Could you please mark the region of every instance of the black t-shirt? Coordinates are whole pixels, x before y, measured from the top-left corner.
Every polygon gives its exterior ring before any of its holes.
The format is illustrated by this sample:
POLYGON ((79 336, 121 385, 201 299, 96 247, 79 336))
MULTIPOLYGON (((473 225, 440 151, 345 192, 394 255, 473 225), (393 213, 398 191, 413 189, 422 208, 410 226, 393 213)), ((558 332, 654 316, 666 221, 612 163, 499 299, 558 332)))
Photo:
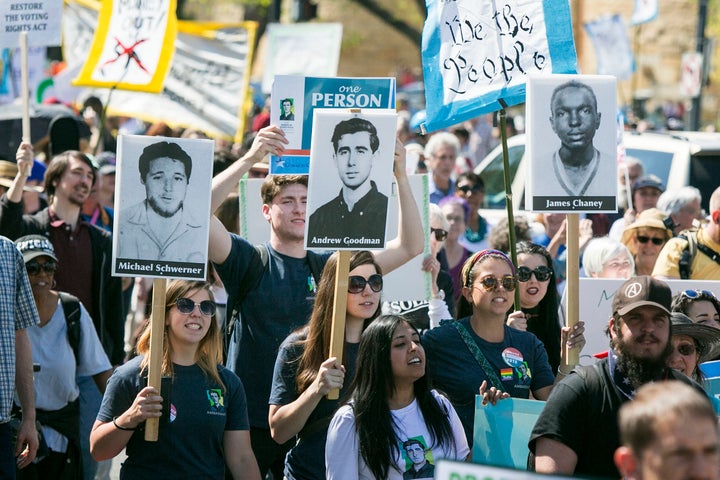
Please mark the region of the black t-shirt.
MULTIPOLYGON (((541 437, 547 437, 558 441, 571 448, 578 455, 574 474, 581 475, 615 478, 621 478, 613 460, 613 454, 620 444, 617 417, 620 406, 629 399, 617 389, 611 379, 607 358, 594 365, 577 367, 567 378, 555 385, 551 394, 533 429, 529 442, 529 447, 531 454, 535 453, 536 440, 541 437)), ((680 380, 702 391, 701 387, 681 373, 667 368, 664 378, 668 380, 680 380)))

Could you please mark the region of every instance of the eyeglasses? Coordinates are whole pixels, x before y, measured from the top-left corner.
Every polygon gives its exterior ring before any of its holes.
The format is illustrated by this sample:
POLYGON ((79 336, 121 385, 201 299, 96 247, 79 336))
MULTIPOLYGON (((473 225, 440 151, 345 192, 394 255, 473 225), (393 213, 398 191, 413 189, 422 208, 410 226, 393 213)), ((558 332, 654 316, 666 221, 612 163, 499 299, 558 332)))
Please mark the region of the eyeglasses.
POLYGON ((29 275, 38 275, 41 270, 48 274, 54 274, 57 270, 58 267, 56 261, 48 261, 43 264, 41 264, 36 261, 31 261, 25 264, 27 273, 29 275))
POLYGON ((516 287, 517 281, 515 277, 511 275, 507 275, 499 279, 492 276, 485 277, 479 281, 480 285, 487 292, 492 292, 496 290, 500 284, 507 291, 514 291, 516 287))
POLYGON ((383 287, 383 279, 381 274, 374 274, 366 279, 363 277, 354 275, 349 277, 348 286, 348 292, 355 294, 361 293, 368 284, 373 292, 380 292, 383 287))
POLYGON ((545 266, 539 266, 532 270, 525 266, 520 266, 517 270, 517 277, 518 281, 522 282, 526 282, 530 280, 532 274, 534 274, 537 281, 542 282, 548 281, 552 275, 552 270, 545 266))
POLYGON ((448 233, 446 230, 437 228, 431 228, 430 230, 434 235, 436 240, 439 241, 444 241, 447 237, 448 233))
POLYGON ((207 316, 213 316, 216 311, 216 305, 213 301, 207 300, 202 301, 199 303, 195 303, 192 299, 188 298, 178 298, 176 302, 176 306, 179 311, 184 314, 191 314, 194 310, 197 305, 201 314, 207 316))
POLYGON ((708 290, 693 290, 689 289, 682 292, 680 296, 691 299, 706 298, 716 299, 714 293, 708 290))
POLYGON ((645 236, 636 236, 637 241, 642 244, 645 244, 649 242, 647 241, 651 241, 654 245, 659 246, 665 243, 665 239, 653 237, 645 236))
POLYGON ((466 195, 472 193, 478 193, 483 191, 483 188, 477 185, 472 186, 468 185, 461 185, 463 186, 458 186, 456 187, 456 191, 460 191, 462 192, 466 195))
POLYGON ((694 344, 686 343, 677 346, 676 349, 680 355, 685 356, 690 356, 695 354, 697 349, 696 348, 694 344))

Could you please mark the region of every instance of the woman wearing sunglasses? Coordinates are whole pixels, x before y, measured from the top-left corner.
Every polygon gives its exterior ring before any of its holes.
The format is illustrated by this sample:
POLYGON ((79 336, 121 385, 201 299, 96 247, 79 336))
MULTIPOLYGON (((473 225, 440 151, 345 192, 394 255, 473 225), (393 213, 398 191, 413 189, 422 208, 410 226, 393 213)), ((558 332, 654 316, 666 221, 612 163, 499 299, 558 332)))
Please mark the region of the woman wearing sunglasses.
POLYGON ((408 478, 432 479, 437 461, 443 459, 464 461, 470 452, 459 417, 447 398, 430 388, 430 382, 426 372, 425 356, 418 332, 402 316, 384 315, 373 321, 362 334, 357 361, 357 372, 351 387, 352 394, 349 404, 341 407, 333 417, 329 427, 326 451, 327 480, 354 480, 371 478, 397 480, 408 478))
POLYGON ((475 397, 479 392, 484 398, 484 402, 495 403, 498 399, 510 397, 529 398, 531 393, 535 399, 546 400, 556 379, 542 343, 531 333, 506 326, 506 313, 512 306, 517 281, 515 269, 510 259, 502 252, 488 249, 476 253, 465 262, 461 271, 462 295, 457 304, 457 321, 449 322, 427 332, 423 337, 423 344, 428 360, 428 370, 438 389, 447 393, 463 424, 468 442, 472 444, 473 421, 475 406, 475 397))
MULTIPOLYGON (((514 328, 531 332, 543 343, 553 372, 558 371, 561 361, 561 324, 558 313, 558 298, 557 291, 554 287, 554 273, 552 265, 552 258, 546 249, 530 242, 519 242, 516 247, 518 267, 516 273, 518 284, 521 310, 509 314, 507 324, 514 328)), ((584 323, 579 321, 573 332, 572 338, 567 340, 567 347, 581 349, 585 342, 584 337, 584 323)))
POLYGON ((671 341, 672 351, 666 362, 668 366, 683 373, 700 384, 704 386, 704 377, 698 365, 704 362, 716 359, 720 354, 720 330, 706 325, 695 323, 685 314, 678 312, 671 313, 672 333, 671 341))
POLYGON ((706 290, 699 290, 689 289, 681 292, 674 297, 671 307, 672 312, 680 312, 686 315, 695 323, 703 324, 720 330, 720 302, 713 292, 706 290))
POLYGON ((284 475, 288 480, 325 478, 324 454, 328 426, 339 401, 325 398, 331 390, 340 389, 341 397, 354 374, 361 334, 370 322, 378 316, 381 310, 382 272, 373 255, 367 251, 358 251, 350 259, 346 310, 345 315, 345 340, 342 359, 329 356, 338 253, 333 254, 327 261, 318 287, 313 310, 308 325, 292 333, 281 345, 276 361, 270 398, 269 421, 272 438, 281 445, 296 436, 296 444, 289 452, 286 458, 284 475))
POLYGON ((213 317, 216 309, 209 283, 196 281, 174 280, 167 285, 165 309, 165 333, 162 356, 162 375, 171 379, 170 392, 164 392, 165 403, 158 389, 146 385, 150 332, 149 324, 140 336, 136 348, 139 355, 115 370, 108 382, 102 405, 90 437, 92 455, 99 460, 113 458, 125 448, 127 458, 121 468, 121 479, 190 478, 224 479, 226 466, 233 479, 261 479, 251 447, 244 389, 239 379, 222 365, 222 347, 218 324, 213 317), (158 442, 148 443, 144 440, 144 423, 147 418, 161 418, 158 442), (170 406, 163 412, 163 404, 170 406))
POLYGON ((71 297, 54 290, 54 276, 58 268, 58 261, 49 238, 39 235, 27 235, 16 240, 16 246, 23 256, 27 273, 40 319, 40 323, 27 329, 32 350, 33 362, 41 367, 34 375, 35 404, 37 420, 42 424, 43 437, 49 450, 47 455, 24 469, 20 478, 57 479, 82 479, 79 399, 80 391, 76 381, 76 376, 91 376, 99 390, 103 392, 112 367, 97 336, 93 322, 85 308, 76 298, 72 297, 73 305, 67 308, 79 314, 68 314, 70 322, 79 322, 79 327, 69 332, 65 306, 71 297), (70 337, 79 333, 79 340, 71 342, 70 337))
POLYGON ((664 245, 673 235, 672 230, 668 229, 663 222, 667 217, 664 213, 654 207, 640 213, 635 221, 624 229, 621 240, 634 256, 635 268, 636 275, 651 275, 656 261, 664 245))

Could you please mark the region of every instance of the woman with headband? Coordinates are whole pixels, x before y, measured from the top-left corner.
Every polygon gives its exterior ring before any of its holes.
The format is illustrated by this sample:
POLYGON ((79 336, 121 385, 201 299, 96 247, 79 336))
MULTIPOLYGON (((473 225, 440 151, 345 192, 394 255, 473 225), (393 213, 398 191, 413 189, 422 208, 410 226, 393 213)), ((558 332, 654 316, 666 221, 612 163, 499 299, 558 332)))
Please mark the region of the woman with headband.
MULTIPOLYGON (((506 315, 513 303, 514 291, 517 285, 515 269, 510 259, 503 252, 488 249, 475 253, 465 263, 462 270, 462 294, 457 305, 457 321, 449 322, 427 332, 423 337, 429 371, 436 387, 447 394, 462 421, 469 444, 472 445, 475 395, 481 394, 485 403, 509 397, 547 399, 556 380, 542 342, 533 334, 506 326, 506 315)), ((559 378, 572 369, 564 366, 568 371, 560 371, 559 378)), ((570 329, 566 327, 563 331, 563 337, 567 336, 570 329)))

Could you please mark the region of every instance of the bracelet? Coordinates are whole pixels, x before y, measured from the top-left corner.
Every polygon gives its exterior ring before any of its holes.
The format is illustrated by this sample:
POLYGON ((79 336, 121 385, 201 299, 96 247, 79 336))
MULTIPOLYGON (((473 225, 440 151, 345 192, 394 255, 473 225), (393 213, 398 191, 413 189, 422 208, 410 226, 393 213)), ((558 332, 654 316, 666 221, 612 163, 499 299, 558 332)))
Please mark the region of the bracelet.
POLYGON ((568 376, 570 374, 568 373, 562 372, 560 368, 558 367, 557 373, 558 377, 563 378, 568 376))
POLYGON ((115 420, 119 417, 113 417, 112 422, 115 427, 120 430, 127 431, 132 431, 137 430, 137 427, 131 427, 133 428, 128 427, 124 427, 117 424, 115 420))

